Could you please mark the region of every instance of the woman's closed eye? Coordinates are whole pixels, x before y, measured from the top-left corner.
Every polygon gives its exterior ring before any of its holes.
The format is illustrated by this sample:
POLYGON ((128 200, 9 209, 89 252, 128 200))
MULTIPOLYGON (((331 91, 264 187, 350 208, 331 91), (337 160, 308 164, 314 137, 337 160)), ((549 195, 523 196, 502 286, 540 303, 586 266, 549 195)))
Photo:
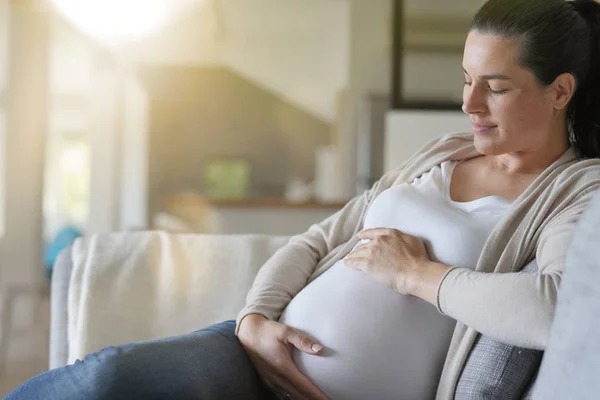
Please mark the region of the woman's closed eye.
POLYGON ((495 89, 491 87, 488 88, 488 89, 491 93, 496 94, 503 94, 507 92, 509 90, 507 89, 495 89))
MULTIPOLYGON (((487 90, 493 94, 498 95, 506 93, 509 90, 507 89, 495 89, 490 86, 488 86, 487 90)), ((472 83, 474 82, 466 81, 464 83, 465 86, 472 86, 472 83)))

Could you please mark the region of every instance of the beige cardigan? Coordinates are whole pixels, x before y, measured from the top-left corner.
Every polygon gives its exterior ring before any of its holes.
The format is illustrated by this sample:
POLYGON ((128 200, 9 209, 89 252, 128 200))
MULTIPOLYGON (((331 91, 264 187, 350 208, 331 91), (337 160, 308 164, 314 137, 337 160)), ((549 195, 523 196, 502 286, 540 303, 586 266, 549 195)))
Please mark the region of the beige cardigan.
MULTIPOLYGON (((544 349, 547 343, 566 254, 575 224, 595 190, 600 189, 600 160, 577 160, 574 150, 570 148, 541 174, 513 203, 509 210, 492 232, 483 249, 475 271, 458 266, 447 273, 438 289, 438 309, 458 321, 452 339, 438 388, 436 399, 452 399, 462 368, 479 332, 497 340, 517 346, 544 349), (533 259, 537 259, 538 273, 518 272, 533 259)), ((340 211, 303 233, 292 238, 288 244, 276 252, 261 268, 248 295, 245 308, 239 314, 237 322, 250 313, 260 314, 272 320, 277 320, 291 299, 307 285, 349 252, 357 242, 355 234, 361 230, 368 207, 379 194, 394 184, 409 182, 446 160, 462 160, 480 155, 473 146, 473 134, 448 135, 430 142, 400 167, 386 174, 369 190, 353 199, 340 211)))

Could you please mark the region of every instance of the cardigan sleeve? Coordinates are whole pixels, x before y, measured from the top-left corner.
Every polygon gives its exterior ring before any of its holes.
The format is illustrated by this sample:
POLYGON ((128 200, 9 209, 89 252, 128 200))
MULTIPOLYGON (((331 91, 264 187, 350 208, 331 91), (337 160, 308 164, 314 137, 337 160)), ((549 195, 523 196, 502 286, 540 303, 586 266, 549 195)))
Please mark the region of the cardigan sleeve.
POLYGON ((543 350, 547 346, 563 270, 568 251, 577 222, 592 196, 593 190, 581 195, 549 222, 541 232, 536 254, 537 271, 529 272, 526 267, 521 272, 503 273, 476 272, 466 268, 455 268, 448 272, 438 287, 438 305, 441 312, 487 336, 499 341, 516 346, 543 350))

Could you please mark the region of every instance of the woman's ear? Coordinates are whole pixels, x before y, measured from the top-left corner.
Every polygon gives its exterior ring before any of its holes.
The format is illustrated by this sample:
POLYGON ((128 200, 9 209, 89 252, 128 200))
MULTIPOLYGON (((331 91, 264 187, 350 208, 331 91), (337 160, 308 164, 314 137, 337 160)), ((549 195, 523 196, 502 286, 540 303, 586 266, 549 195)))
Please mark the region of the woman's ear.
POLYGON ((568 105, 574 94, 576 89, 576 82, 575 78, 572 74, 568 73, 563 73, 556 78, 554 82, 550 85, 551 91, 551 102, 555 109, 560 110, 564 109, 568 105))

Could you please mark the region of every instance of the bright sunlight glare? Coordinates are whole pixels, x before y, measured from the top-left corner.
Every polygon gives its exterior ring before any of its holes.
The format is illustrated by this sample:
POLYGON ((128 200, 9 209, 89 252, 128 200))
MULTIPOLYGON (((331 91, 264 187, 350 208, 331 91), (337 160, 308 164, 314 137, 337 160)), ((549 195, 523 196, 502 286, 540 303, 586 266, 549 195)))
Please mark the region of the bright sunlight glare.
POLYGON ((62 13, 75 25, 85 33, 94 38, 107 44, 114 44, 135 39, 156 31, 164 24, 167 18, 167 0, 52 0, 58 10, 62 13))

